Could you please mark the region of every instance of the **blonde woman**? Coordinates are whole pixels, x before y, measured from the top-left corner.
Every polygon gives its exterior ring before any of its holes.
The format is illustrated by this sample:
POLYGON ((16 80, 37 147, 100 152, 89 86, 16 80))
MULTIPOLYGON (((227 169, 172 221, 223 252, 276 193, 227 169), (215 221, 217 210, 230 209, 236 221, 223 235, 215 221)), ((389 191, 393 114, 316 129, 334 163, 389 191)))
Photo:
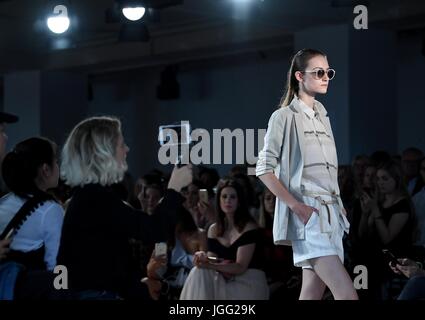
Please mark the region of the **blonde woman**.
POLYGON ((142 275, 137 272, 137 264, 132 262, 129 238, 141 239, 144 243, 152 243, 166 239, 167 221, 172 221, 176 210, 184 200, 179 193, 181 188, 189 184, 192 178, 190 167, 183 167, 173 171, 167 190, 157 214, 150 216, 142 214, 125 204, 111 189, 111 185, 121 181, 127 168, 126 158, 129 150, 122 135, 120 121, 112 117, 93 117, 80 122, 71 132, 63 148, 62 157, 61 175, 67 184, 75 188, 65 216, 58 258, 59 264, 67 266, 70 288, 80 292, 79 298, 95 299, 120 297, 126 299, 151 297, 157 300, 161 286, 158 281, 151 279, 143 279, 147 286, 141 283, 142 275))
POLYGON ((273 113, 270 119, 263 149, 260 153, 256 169, 256 174, 273 194, 277 196, 274 224, 274 240, 276 244, 291 244, 293 248, 294 265, 303 268, 303 279, 300 299, 321 299, 326 287, 330 289, 335 299, 358 299, 352 282, 343 264, 343 250, 342 239, 344 231, 348 231, 349 224, 346 218, 340 195, 337 177, 338 164, 335 143, 327 112, 323 105, 314 98, 318 94, 326 94, 330 80, 335 76, 335 70, 331 69, 325 54, 317 50, 303 49, 294 55, 288 74, 286 94, 282 100, 281 107, 273 113))

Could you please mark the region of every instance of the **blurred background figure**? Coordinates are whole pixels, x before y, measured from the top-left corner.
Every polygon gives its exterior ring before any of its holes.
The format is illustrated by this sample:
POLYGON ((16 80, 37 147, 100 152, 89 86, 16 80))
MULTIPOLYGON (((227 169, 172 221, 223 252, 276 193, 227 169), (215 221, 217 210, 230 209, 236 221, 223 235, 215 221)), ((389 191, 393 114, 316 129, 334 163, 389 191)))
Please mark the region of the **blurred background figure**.
POLYGON ((422 179, 420 179, 419 170, 420 160, 424 155, 422 151, 417 148, 411 147, 406 149, 402 152, 401 159, 402 168, 404 176, 404 180, 409 193, 412 197, 414 195, 422 189, 423 185, 422 179))

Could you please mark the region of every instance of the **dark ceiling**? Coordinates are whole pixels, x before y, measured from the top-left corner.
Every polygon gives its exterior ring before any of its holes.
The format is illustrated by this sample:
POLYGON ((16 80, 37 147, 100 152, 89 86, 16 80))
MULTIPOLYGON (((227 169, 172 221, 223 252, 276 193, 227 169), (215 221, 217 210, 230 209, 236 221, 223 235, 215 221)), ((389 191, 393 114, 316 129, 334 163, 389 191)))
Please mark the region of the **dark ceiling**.
POLYGON ((105 11, 113 6, 114 0, 78 0, 55 2, 48 0, 0 0, 0 73, 26 69, 65 69, 82 68, 89 71, 137 67, 155 63, 165 63, 173 60, 186 60, 234 54, 251 50, 259 50, 276 47, 291 47, 294 32, 307 28, 331 24, 350 23, 354 20, 353 7, 359 3, 367 3, 369 10, 369 22, 370 26, 400 30, 422 30, 425 26, 425 0, 402 1, 398 0, 378 0, 362 1, 340 0, 184 0, 183 4, 163 9, 155 18, 146 22, 151 35, 151 42, 118 42, 120 23, 105 23, 105 11), (44 28, 44 19, 46 12, 55 4, 66 4, 74 23, 68 35, 72 42, 72 48, 61 50, 51 50, 52 37, 44 28))

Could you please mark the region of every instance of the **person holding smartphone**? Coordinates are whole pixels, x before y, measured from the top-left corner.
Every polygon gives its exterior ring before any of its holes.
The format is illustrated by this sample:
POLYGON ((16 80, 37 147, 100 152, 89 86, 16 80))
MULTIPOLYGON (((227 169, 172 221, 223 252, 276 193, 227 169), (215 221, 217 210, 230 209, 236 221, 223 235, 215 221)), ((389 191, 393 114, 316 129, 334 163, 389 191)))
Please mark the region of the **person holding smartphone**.
MULTIPOLYGON (((376 198, 376 166, 373 164, 368 164, 365 168, 364 173, 357 191, 356 198, 354 202, 351 214, 348 218, 350 222, 350 229, 348 237, 348 240, 350 244, 348 255, 350 258, 350 272, 354 275, 354 270, 355 266, 365 264, 365 253, 370 245, 370 240, 362 235, 360 231, 360 222, 369 216, 369 200, 376 198)), ((365 293, 363 290, 361 294, 365 293)))
POLYGON ((374 196, 363 195, 364 206, 357 231, 359 239, 362 243, 361 259, 358 262, 364 265, 368 268, 369 280, 368 295, 372 299, 384 299, 388 297, 389 291, 381 289, 389 287, 395 276, 387 267, 387 263, 381 249, 389 249, 396 257, 402 257, 409 256, 414 242, 415 230, 415 218, 411 199, 403 180, 402 168, 398 162, 394 161, 390 161, 379 166, 376 172, 376 184, 377 188, 374 196))
POLYGON ((390 263, 390 267, 394 273, 406 276, 409 280, 404 287, 402 291, 398 297, 398 300, 425 300, 425 271, 423 268, 423 264, 410 259, 404 258, 402 259, 398 259, 398 263, 394 265, 390 263))
POLYGON ((274 224, 274 244, 292 245, 294 265, 303 268, 300 299, 321 300, 327 286, 336 299, 358 299, 353 283, 344 266, 344 252, 342 240, 344 232, 348 232, 349 225, 341 198, 338 182, 338 162, 334 138, 325 107, 315 99, 316 95, 327 93, 328 86, 335 75, 335 70, 330 68, 326 54, 318 50, 310 49, 302 49, 293 56, 288 74, 286 93, 280 104, 280 108, 272 114, 269 121, 263 149, 260 153, 256 168, 256 174, 272 193, 277 197, 274 224))
POLYGON ((193 261, 194 267, 190 272, 180 296, 180 300, 268 300, 269 292, 266 276, 263 270, 264 266, 264 259, 262 255, 261 240, 261 232, 249 212, 243 189, 234 179, 220 181, 216 198, 217 220, 208 230, 207 251, 199 251, 195 253, 193 261))
POLYGON ((138 270, 136 261, 133 260, 131 247, 129 239, 137 239, 149 245, 166 240, 170 226, 174 223, 177 210, 181 207, 184 200, 180 194, 181 189, 192 182, 192 169, 190 165, 179 168, 175 167, 173 171, 163 198, 153 215, 142 214, 123 202, 110 186, 121 181, 127 169, 127 156, 129 149, 124 140, 119 119, 106 116, 85 119, 75 126, 68 137, 62 151, 61 175, 66 184, 74 188, 74 192, 66 213, 63 226, 58 257, 58 263, 67 267, 70 289, 76 290, 83 299, 89 295, 93 298, 101 296, 104 291, 126 299, 158 298, 157 292, 161 284, 155 279, 144 279, 145 286, 140 281, 144 275, 138 270))

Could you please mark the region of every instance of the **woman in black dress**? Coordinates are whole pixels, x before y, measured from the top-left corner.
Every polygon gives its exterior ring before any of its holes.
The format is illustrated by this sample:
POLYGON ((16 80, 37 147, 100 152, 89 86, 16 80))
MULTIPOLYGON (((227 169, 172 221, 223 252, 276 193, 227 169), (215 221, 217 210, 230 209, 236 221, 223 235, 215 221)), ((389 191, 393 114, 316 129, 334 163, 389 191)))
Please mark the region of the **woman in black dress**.
POLYGON ((221 182, 218 188, 216 204, 218 214, 217 221, 208 229, 208 252, 197 252, 194 257, 194 265, 183 288, 180 298, 182 300, 257 300, 268 299, 269 291, 265 274, 263 270, 264 261, 261 255, 262 251, 261 244, 261 232, 248 211, 246 199, 241 188, 235 180, 227 180, 221 182))

